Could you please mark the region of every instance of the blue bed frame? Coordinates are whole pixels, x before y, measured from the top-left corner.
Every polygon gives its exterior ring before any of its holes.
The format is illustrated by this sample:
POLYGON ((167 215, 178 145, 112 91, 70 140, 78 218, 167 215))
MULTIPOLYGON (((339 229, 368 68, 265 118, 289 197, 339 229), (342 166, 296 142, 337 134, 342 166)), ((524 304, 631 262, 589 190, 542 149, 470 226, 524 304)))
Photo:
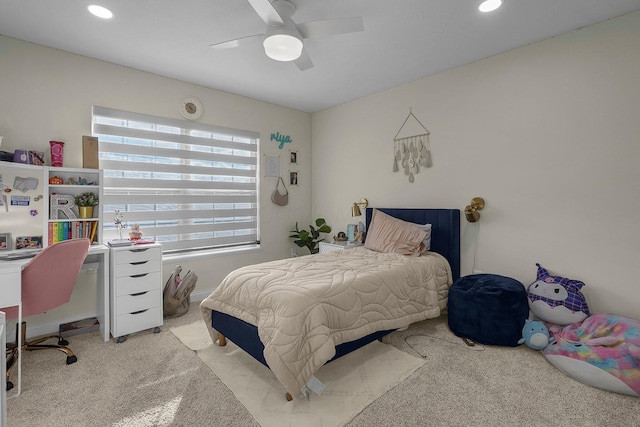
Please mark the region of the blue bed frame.
MULTIPOLYGON (((438 253, 445 257, 448 261, 451 267, 454 282, 460 275, 460 209, 426 209, 394 208, 375 208, 376 209, 396 218, 409 222, 420 224, 432 224, 431 246, 430 251, 438 253)), ((372 215, 373 208, 367 208, 366 213, 366 226, 368 230, 372 215)))
MULTIPOLYGON (((460 276, 460 209, 417 209, 395 208, 378 208, 378 210, 400 219, 419 224, 432 224, 432 232, 431 251, 441 254, 448 260, 451 266, 454 281, 460 276)), ((235 344, 264 365, 268 367, 263 355, 264 347, 259 338, 257 327, 234 317, 214 310, 211 319, 212 327, 226 338, 230 339, 235 344)), ((392 332, 394 330, 384 330, 368 335, 357 340, 344 343, 336 346, 336 354, 328 363, 392 332)), ((366 223, 368 228, 371 218, 373 208, 367 208, 366 213, 366 223)), ((224 345, 221 341, 220 345, 224 345)))

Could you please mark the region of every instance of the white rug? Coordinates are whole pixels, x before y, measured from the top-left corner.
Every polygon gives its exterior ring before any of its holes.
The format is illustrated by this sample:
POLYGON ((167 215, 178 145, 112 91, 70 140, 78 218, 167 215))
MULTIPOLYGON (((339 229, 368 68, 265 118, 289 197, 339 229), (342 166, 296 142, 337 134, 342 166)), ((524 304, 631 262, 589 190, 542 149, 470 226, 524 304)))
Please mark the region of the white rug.
POLYGON ((271 371, 228 340, 225 347, 213 345, 203 321, 170 329, 187 347, 197 352, 199 356, 225 384, 263 427, 278 426, 343 426, 384 393, 403 381, 425 362, 391 346, 375 341, 360 349, 322 367, 315 376, 327 386, 321 396, 311 393, 310 401, 302 396, 289 402, 285 399, 285 391, 271 371))

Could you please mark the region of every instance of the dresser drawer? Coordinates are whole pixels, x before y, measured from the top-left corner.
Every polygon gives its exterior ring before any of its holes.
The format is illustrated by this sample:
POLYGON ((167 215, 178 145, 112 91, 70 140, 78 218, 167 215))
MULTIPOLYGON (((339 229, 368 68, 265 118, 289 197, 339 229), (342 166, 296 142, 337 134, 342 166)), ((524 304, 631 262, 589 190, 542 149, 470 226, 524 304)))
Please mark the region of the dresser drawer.
POLYGON ((133 276, 146 274, 161 271, 161 262, 158 258, 154 260, 140 261, 134 263, 130 263, 122 264, 117 266, 116 274, 118 278, 129 276, 133 276))
POLYGON ((147 310, 117 315, 115 319, 115 326, 112 331, 113 336, 118 337, 162 325, 163 322, 161 306, 147 309, 147 310))
POLYGON ((126 295, 119 296, 117 299, 117 306, 115 312, 116 315, 126 314, 135 312, 146 309, 158 307, 162 305, 162 298, 160 290, 152 290, 154 291, 149 291, 126 295))
POLYGON ((152 290, 156 290, 162 288, 161 283, 161 272, 157 271, 156 272, 124 277, 120 277, 115 280, 114 290, 117 296, 132 294, 152 290))
POLYGON ((111 248, 110 270, 111 274, 110 281, 110 330, 112 335, 118 338, 135 332, 163 325, 163 310, 162 295, 163 291, 162 276, 162 249, 160 244, 145 245, 111 248))
POLYGON ((144 261, 155 260, 161 259, 161 247, 141 247, 139 248, 133 248, 125 250, 121 250, 117 251, 116 256, 116 264, 122 264, 135 263, 144 261))

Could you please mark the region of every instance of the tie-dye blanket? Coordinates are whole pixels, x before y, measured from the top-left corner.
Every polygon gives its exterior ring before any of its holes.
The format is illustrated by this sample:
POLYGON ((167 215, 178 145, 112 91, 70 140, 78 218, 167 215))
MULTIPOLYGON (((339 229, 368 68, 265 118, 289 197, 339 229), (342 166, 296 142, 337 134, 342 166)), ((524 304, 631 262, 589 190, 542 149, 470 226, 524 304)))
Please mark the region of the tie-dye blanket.
POLYGON ((595 314, 586 318, 583 322, 567 325, 554 334, 555 341, 544 349, 543 353, 549 362, 570 376, 584 383, 596 387, 633 396, 640 397, 640 321, 622 316, 611 314, 595 314))

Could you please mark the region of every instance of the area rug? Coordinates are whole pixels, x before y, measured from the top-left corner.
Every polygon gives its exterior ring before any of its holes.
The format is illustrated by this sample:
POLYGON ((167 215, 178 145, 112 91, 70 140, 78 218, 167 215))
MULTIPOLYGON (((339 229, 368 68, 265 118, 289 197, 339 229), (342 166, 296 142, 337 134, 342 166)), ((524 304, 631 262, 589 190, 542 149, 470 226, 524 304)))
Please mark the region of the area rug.
POLYGON ((263 427, 294 425, 317 426, 344 426, 372 402, 408 377, 425 362, 391 346, 375 341, 360 349, 323 366, 315 375, 326 387, 320 396, 311 393, 309 401, 302 395, 290 402, 286 401, 284 389, 271 371, 228 340, 225 348, 213 344, 204 323, 199 321, 192 324, 170 329, 174 335, 189 348, 195 351, 201 359, 225 384, 263 427))

